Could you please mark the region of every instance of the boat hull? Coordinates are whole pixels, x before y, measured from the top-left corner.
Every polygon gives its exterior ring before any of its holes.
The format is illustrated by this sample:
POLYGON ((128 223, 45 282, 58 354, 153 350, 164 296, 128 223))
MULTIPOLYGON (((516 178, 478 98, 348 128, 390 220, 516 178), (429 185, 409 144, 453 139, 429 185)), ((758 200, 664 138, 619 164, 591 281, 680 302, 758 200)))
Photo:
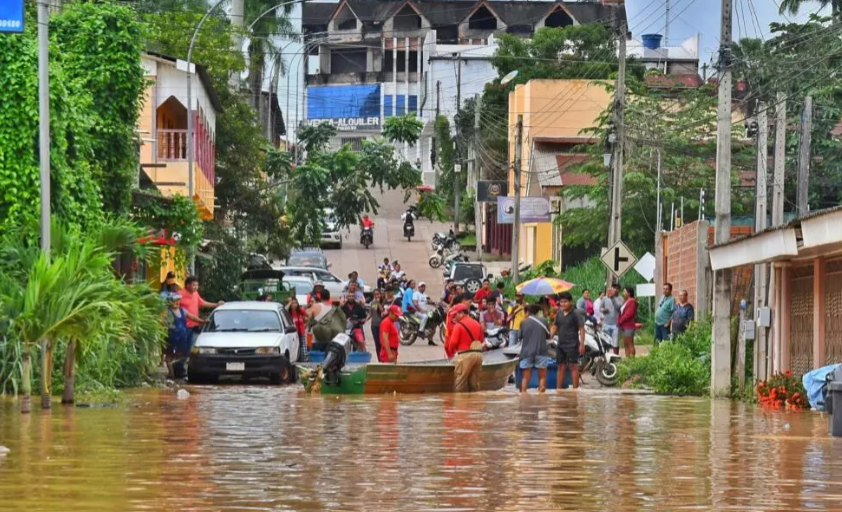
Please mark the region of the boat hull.
MULTIPOLYGON (((339 384, 335 386, 322 385, 320 394, 379 394, 394 393, 409 394, 432 393, 446 393, 453 392, 455 377, 453 364, 446 361, 436 361, 416 364, 371 364, 347 369, 342 371, 339 384)), ((507 384, 517 365, 517 360, 496 360, 492 362, 487 361, 483 364, 480 376, 480 389, 484 391, 501 389, 507 384)), ((298 367, 304 383, 312 368, 298 367)))

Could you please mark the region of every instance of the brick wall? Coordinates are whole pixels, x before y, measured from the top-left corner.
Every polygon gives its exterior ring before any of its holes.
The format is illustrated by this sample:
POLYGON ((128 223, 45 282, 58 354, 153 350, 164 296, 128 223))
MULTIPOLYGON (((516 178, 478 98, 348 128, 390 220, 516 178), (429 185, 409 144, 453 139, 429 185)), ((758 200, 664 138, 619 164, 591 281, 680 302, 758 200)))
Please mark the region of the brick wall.
MULTIPOLYGON (((663 262, 662 267, 663 281, 672 283, 675 291, 686 289, 690 300, 701 314, 710 310, 711 274, 707 249, 714 242, 714 228, 706 222, 696 221, 664 235, 663 262)), ((741 298, 750 294, 752 271, 751 266, 733 268, 732 277, 734 295, 733 306, 736 312, 741 298)), ((752 234, 753 229, 748 226, 734 226, 731 230, 731 240, 752 234)))

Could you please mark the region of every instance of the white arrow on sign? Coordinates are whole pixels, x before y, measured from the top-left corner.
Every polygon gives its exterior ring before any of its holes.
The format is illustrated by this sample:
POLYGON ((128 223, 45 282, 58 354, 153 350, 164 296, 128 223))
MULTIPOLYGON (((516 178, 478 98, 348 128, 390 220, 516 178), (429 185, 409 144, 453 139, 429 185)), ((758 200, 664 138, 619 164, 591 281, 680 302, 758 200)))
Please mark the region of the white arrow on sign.
POLYGON ((635 256, 622 241, 618 241, 602 255, 601 260, 618 279, 633 266, 637 260, 635 256))

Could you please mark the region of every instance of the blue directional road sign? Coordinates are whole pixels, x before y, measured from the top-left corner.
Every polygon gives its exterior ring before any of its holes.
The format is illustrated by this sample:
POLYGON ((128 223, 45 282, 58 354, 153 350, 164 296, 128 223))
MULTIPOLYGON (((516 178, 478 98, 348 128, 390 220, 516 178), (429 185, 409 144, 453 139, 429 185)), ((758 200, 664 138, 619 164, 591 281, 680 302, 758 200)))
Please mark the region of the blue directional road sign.
POLYGON ((0 0, 0 32, 18 33, 23 32, 24 26, 24 0, 0 0))

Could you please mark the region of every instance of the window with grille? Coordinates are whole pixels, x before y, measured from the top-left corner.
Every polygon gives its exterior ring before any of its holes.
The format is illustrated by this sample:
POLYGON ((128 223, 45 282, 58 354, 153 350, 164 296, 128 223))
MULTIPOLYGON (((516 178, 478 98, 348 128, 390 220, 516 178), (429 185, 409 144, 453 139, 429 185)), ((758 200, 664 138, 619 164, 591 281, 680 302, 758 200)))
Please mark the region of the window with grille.
POLYGON ((362 143, 363 139, 358 137, 352 137, 348 138, 341 138, 341 144, 343 147, 347 144, 348 146, 349 144, 353 152, 358 152, 362 151, 362 143))

